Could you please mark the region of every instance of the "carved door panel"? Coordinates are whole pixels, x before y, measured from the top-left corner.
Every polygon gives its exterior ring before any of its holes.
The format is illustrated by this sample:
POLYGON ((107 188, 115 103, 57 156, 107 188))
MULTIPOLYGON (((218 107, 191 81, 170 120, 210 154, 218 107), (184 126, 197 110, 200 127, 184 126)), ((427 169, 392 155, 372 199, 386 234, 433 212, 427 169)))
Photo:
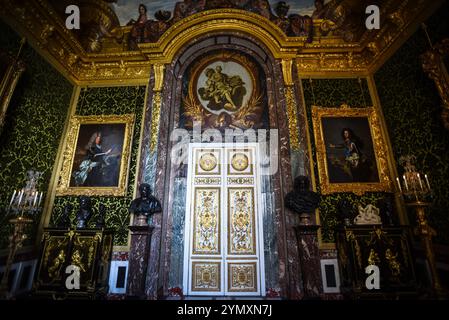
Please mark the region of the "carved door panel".
POLYGON ((191 144, 189 148, 189 165, 185 237, 184 292, 189 295, 260 295, 264 293, 262 218, 259 208, 260 194, 257 158, 258 148, 257 144, 191 144))

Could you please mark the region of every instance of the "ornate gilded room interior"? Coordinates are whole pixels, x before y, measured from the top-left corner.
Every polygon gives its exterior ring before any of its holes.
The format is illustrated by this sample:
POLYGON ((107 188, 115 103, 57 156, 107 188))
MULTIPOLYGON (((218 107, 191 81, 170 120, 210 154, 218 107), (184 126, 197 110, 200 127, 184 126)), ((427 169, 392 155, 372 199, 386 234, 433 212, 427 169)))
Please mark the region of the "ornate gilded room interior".
POLYGON ((200 299, 319 300, 448 300, 449 270, 449 0, 89 0, 0 0, 0 280, 0 300, 196 300, 200 299))

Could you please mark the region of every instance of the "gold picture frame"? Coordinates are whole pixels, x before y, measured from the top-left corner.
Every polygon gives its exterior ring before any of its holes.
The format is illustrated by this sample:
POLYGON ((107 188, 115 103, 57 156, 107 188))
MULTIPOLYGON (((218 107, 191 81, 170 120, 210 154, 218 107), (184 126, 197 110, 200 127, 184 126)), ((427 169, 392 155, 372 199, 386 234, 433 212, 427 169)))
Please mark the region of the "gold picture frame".
POLYGON ((64 156, 56 191, 56 196, 73 195, 102 196, 126 196, 128 174, 135 114, 119 115, 81 116, 71 116, 64 156))
POLYGON ((312 105, 312 118, 316 149, 316 153, 321 193, 326 194, 341 192, 352 192, 358 195, 369 192, 391 191, 391 181, 388 171, 388 167, 386 145, 381 132, 381 126, 374 107, 360 108, 351 108, 345 104, 338 108, 326 108, 312 105), (355 131, 358 131, 356 136, 355 131))
POLYGON ((11 100, 16 87, 21 76, 26 69, 25 64, 23 60, 19 59, 22 49, 25 43, 25 39, 23 38, 20 43, 20 48, 16 56, 12 56, 4 51, 0 49, 0 133, 3 129, 5 119, 9 104, 11 100))

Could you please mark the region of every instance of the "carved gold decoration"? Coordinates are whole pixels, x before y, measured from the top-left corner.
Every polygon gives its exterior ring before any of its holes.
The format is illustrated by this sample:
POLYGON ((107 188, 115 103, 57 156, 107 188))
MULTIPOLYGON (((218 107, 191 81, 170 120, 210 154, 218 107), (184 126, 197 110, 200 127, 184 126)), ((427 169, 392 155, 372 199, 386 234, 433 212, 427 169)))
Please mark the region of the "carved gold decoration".
POLYGON ((83 257, 82 253, 78 250, 75 250, 72 255, 71 259, 71 263, 74 265, 79 267, 82 272, 86 272, 86 268, 83 262, 82 263, 83 257))
POLYGON ((49 238, 49 239, 44 250, 43 266, 46 267, 48 264, 49 259, 50 255, 55 249, 57 250, 59 249, 64 250, 66 247, 68 243, 68 239, 69 238, 60 236, 61 237, 50 237, 48 233, 47 232, 45 236, 49 238))
POLYGON ((293 61, 291 59, 285 60, 287 59, 284 59, 281 61, 283 76, 285 86, 290 86, 294 85, 293 79, 292 72, 293 61))
POLYGON ((449 65, 445 65, 444 58, 449 59, 449 38, 446 38, 439 43, 433 46, 433 48, 425 53, 421 56, 422 62, 422 67, 429 77, 434 81, 442 100, 443 111, 442 114, 442 119, 445 126, 449 131, 449 65))
POLYGON ((227 175, 252 175, 254 171, 252 166, 254 166, 253 161, 252 153, 247 150, 241 149, 227 149, 228 154, 227 159, 228 157, 227 175))
POLYGON ((387 249, 385 253, 385 257, 387 261, 391 272, 393 276, 397 276, 400 275, 401 271, 401 267, 399 262, 397 260, 398 253, 394 254, 391 249, 387 249))
POLYGON ((199 164, 201 168, 202 169, 207 172, 212 171, 217 165, 217 159, 213 153, 205 153, 203 154, 202 154, 199 160, 199 164))
POLYGON ((221 250, 220 245, 221 247, 220 221, 221 217, 220 202, 220 188, 195 188, 193 230, 193 243, 192 254, 220 254, 221 250))
POLYGON ((370 239, 368 240, 366 240, 366 245, 369 246, 373 245, 378 241, 380 241, 384 243, 385 244, 390 245, 390 246, 394 244, 393 240, 388 236, 387 232, 384 231, 380 228, 375 228, 373 232, 372 230, 370 233, 370 239))
POLYGON ((126 192, 128 170, 127 169, 129 162, 134 122, 135 117, 134 114, 129 114, 125 115, 111 115, 89 116, 73 116, 70 120, 67 138, 66 148, 63 155, 63 160, 58 183, 56 190, 57 195, 86 195, 91 196, 95 195, 112 196, 124 196, 126 192), (124 122, 125 126, 123 145, 121 156, 119 179, 117 187, 71 187, 70 183, 78 136, 81 124, 115 124, 124 122))
POLYGON ((243 153, 235 153, 232 157, 231 162, 232 168, 238 171, 243 171, 247 169, 249 165, 249 160, 247 156, 243 153))
POLYGON ((155 151, 157 147, 158 138, 159 134, 159 129, 160 117, 162 101, 162 93, 164 79, 164 75, 165 65, 157 64, 153 66, 155 81, 153 89, 152 112, 151 130, 150 147, 150 151, 155 151))
POLYGON ((300 147, 299 144, 299 132, 297 118, 297 108, 293 85, 285 88, 285 94, 287 107, 287 111, 289 131, 291 148, 294 151, 298 151, 300 147))
POLYGON ((385 191, 391 191, 392 187, 388 171, 387 152, 384 138, 381 133, 381 125, 375 109, 371 107, 367 108, 349 108, 347 105, 340 108, 327 108, 312 106, 312 117, 316 148, 317 161, 319 176, 320 186, 322 194, 327 194, 337 192, 353 192, 358 195, 368 192, 385 191), (380 182, 334 183, 330 183, 328 173, 326 147, 323 134, 322 121, 323 117, 360 117, 367 118, 369 123, 371 133, 376 165, 380 182))
POLYGON ((152 109, 151 133, 150 150, 155 151, 157 146, 158 138, 159 127, 162 98, 161 92, 157 91, 153 94, 152 109))
POLYGON ((376 253, 374 249, 371 249, 370 252, 368 259, 368 265, 377 265, 380 261, 379 255, 376 253))
POLYGON ((48 274, 50 278, 50 279, 54 280, 55 279, 60 275, 61 269, 65 261, 65 254, 64 250, 60 250, 58 255, 56 256, 51 265, 48 269, 48 274))
POLYGON ((254 214, 254 188, 246 188, 230 187, 228 190, 228 230, 229 234, 228 239, 228 254, 256 254, 256 242, 254 214))
POLYGON ((221 184, 221 178, 203 177, 195 177, 195 179, 194 180, 196 185, 217 185, 221 184))
POLYGON ((161 64, 156 64, 153 66, 155 78, 154 89, 152 90, 157 91, 161 91, 163 90, 164 74, 165 69, 165 65, 161 64))
POLYGON ((232 177, 228 177, 227 179, 227 183, 230 185, 235 185, 235 184, 239 185, 246 184, 253 185, 254 183, 254 178, 250 177, 240 177, 236 178, 232 177))
POLYGON ((192 278, 192 291, 206 291, 204 292, 213 291, 221 291, 221 276, 220 278, 221 270, 221 264, 213 262, 192 262, 192 278))
POLYGON ((196 161, 195 168, 195 175, 221 175, 221 149, 195 149, 195 157, 196 161))
POLYGON ((228 263, 228 292, 240 292, 242 291, 247 292, 257 292, 257 265, 254 261, 254 263, 228 263))

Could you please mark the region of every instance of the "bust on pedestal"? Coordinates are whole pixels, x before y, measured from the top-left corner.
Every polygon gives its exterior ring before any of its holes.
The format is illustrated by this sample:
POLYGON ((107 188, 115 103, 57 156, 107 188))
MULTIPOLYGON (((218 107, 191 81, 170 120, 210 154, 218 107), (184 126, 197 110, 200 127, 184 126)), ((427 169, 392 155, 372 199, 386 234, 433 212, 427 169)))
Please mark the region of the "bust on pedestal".
POLYGON ((288 193, 285 198, 285 206, 294 213, 299 214, 300 220, 299 225, 295 227, 301 264, 301 270, 304 287, 304 295, 305 299, 310 298, 319 298, 322 291, 321 271, 317 233, 320 226, 311 221, 311 216, 319 205, 320 199, 319 194, 309 190, 309 179, 305 176, 297 176, 294 181, 294 190, 288 193))
POLYGON ((140 193, 140 197, 133 200, 130 206, 129 211, 134 214, 134 218, 133 225, 129 226, 131 233, 131 243, 129 257, 128 280, 127 295, 137 298, 145 298, 145 286, 148 263, 150 248, 151 235, 154 228, 148 224, 148 219, 155 213, 162 212, 162 208, 159 200, 152 196, 152 192, 151 188, 147 183, 141 184, 139 189, 140 193))
POLYGON ((140 190, 140 197, 133 200, 130 206, 129 211, 135 215, 136 219, 134 225, 143 226, 148 225, 148 218, 152 216, 155 213, 162 212, 161 204, 158 199, 153 196, 151 188, 148 184, 145 183, 140 185, 139 192, 140 190))

